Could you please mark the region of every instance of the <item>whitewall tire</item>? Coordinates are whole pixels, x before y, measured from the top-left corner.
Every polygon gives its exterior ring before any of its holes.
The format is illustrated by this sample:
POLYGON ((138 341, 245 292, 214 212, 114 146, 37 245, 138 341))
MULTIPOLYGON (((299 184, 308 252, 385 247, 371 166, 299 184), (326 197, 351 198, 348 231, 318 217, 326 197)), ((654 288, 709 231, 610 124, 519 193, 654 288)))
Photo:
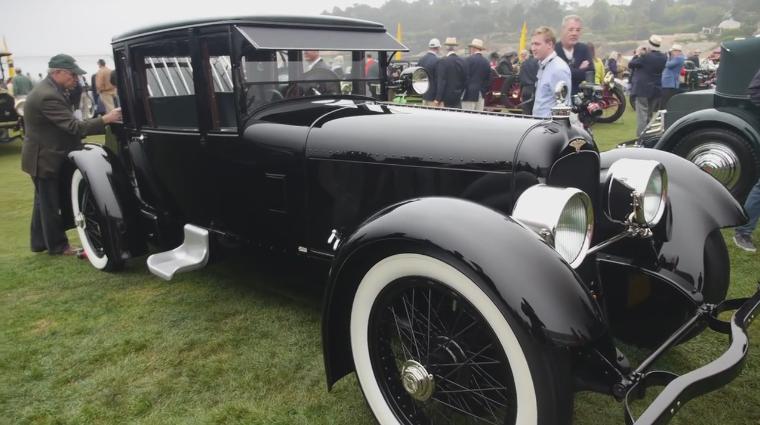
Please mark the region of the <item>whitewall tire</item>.
POLYGON ((77 231, 84 250, 90 263, 97 269, 107 271, 115 270, 123 264, 122 260, 115 258, 109 251, 107 240, 108 234, 103 224, 92 193, 87 181, 83 177, 82 172, 78 169, 73 172, 71 183, 71 189, 72 211, 77 231))
POLYGON ((390 425, 424 422, 437 423, 436 415, 461 415, 466 420, 474 420, 451 406, 483 405, 471 416, 483 416, 483 423, 539 424, 539 407, 542 395, 537 392, 530 363, 542 360, 531 359, 513 326, 494 302, 475 282, 451 265, 430 256, 413 253, 402 253, 382 259, 369 269, 360 282, 352 306, 350 320, 351 347, 357 375, 363 394, 380 425, 390 425), (458 332, 457 323, 466 319, 456 319, 447 337, 447 314, 461 308, 460 315, 485 322, 458 332), (509 372, 486 372, 478 358, 502 360, 501 365, 509 372), (480 385, 470 401, 457 399, 467 386, 480 385), (496 384, 503 383, 504 395, 496 391, 479 399, 488 389, 483 389, 483 381, 487 386, 501 388, 496 384), (467 336, 476 332, 485 336, 467 336), (386 333, 379 329, 391 329, 386 333))

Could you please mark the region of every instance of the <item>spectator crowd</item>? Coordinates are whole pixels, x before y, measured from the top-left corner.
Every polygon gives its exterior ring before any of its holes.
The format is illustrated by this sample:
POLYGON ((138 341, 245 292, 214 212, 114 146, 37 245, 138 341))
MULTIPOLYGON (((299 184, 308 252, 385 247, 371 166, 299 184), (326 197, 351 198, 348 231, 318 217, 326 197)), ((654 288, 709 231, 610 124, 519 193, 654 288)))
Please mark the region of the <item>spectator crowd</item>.
POLYGON ((429 49, 417 64, 426 69, 430 77, 431 88, 423 97, 423 105, 474 110, 483 110, 485 101, 489 93, 499 92, 503 107, 511 97, 520 99, 518 106, 523 113, 546 117, 550 115, 554 97, 554 87, 558 81, 566 81, 572 96, 578 92, 580 83, 586 80, 600 85, 608 72, 626 87, 632 105, 637 112, 637 136, 643 131, 655 111, 664 107, 672 96, 683 90, 683 84, 688 75, 685 70, 698 68, 712 72, 718 69, 721 49, 715 49, 700 62, 700 51, 696 50, 686 56, 681 45, 675 42, 664 51, 662 37, 651 34, 646 44, 635 49, 629 60, 620 53, 612 50, 604 60, 598 55, 595 44, 580 42, 584 23, 578 15, 568 15, 563 20, 558 35, 550 27, 539 27, 532 34, 529 48, 519 52, 509 51, 501 55, 497 51, 486 55, 483 40, 475 38, 467 45, 469 53, 464 59, 458 55, 459 43, 455 37, 447 37, 443 45, 438 38, 431 39, 428 45, 429 49))
MULTIPOLYGON (((97 73, 93 74, 89 83, 83 75, 76 77, 76 83, 70 88, 64 89, 64 94, 72 109, 75 116, 79 118, 104 115, 117 107, 119 103, 116 91, 116 74, 106 64, 105 60, 99 58, 97 62, 98 68, 97 73)), ((14 68, 14 76, 0 82, 0 89, 16 97, 26 97, 34 87, 46 79, 41 73, 34 79, 28 72, 24 73, 21 68, 14 68)))

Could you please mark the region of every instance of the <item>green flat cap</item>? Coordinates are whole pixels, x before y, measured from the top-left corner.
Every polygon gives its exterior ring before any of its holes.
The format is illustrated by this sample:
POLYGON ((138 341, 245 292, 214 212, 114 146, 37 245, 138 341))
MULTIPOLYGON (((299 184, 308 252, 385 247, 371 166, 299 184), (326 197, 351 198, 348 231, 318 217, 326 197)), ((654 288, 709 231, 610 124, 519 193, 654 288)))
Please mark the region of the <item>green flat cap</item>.
POLYGON ((75 60, 72 56, 64 54, 59 54, 52 57, 48 64, 48 68, 64 69, 72 71, 76 74, 82 75, 87 73, 77 65, 75 60))

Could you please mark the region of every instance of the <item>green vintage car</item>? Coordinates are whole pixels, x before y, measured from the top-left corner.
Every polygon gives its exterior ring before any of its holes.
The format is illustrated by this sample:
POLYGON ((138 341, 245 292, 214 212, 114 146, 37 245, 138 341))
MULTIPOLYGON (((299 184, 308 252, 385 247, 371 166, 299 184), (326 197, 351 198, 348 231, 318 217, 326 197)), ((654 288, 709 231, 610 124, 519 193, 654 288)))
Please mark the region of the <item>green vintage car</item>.
POLYGON ((672 97, 663 110, 658 111, 638 140, 639 145, 673 152, 695 163, 726 186, 737 199, 743 200, 760 175, 760 108, 750 101, 747 89, 751 80, 760 67, 760 38, 724 42, 721 47, 721 62, 715 88, 684 93, 672 97))

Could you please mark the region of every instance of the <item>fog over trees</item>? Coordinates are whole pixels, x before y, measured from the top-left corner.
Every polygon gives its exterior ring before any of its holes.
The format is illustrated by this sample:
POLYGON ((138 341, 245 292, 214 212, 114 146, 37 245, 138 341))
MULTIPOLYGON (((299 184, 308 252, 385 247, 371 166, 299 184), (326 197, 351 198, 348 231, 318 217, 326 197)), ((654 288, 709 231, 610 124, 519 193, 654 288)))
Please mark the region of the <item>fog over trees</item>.
POLYGON ((652 33, 665 34, 699 32, 705 27, 715 27, 723 20, 731 17, 742 24, 742 29, 723 34, 723 38, 750 35, 757 31, 760 20, 760 0, 630 0, 630 4, 622 5, 617 2, 610 3, 606 0, 594 0, 588 7, 576 2, 560 2, 556 0, 517 1, 513 0, 416 0, 409 2, 401 0, 390 0, 380 7, 357 4, 342 9, 337 7, 322 13, 364 19, 384 23, 391 33, 395 33, 397 22, 402 25, 404 42, 414 54, 425 50, 426 42, 433 37, 442 38, 455 35, 465 45, 474 37, 482 38, 492 46, 516 44, 523 21, 532 29, 540 25, 548 25, 558 29, 563 16, 573 13, 583 17, 586 29, 584 39, 603 42, 615 42, 646 39, 652 33))

